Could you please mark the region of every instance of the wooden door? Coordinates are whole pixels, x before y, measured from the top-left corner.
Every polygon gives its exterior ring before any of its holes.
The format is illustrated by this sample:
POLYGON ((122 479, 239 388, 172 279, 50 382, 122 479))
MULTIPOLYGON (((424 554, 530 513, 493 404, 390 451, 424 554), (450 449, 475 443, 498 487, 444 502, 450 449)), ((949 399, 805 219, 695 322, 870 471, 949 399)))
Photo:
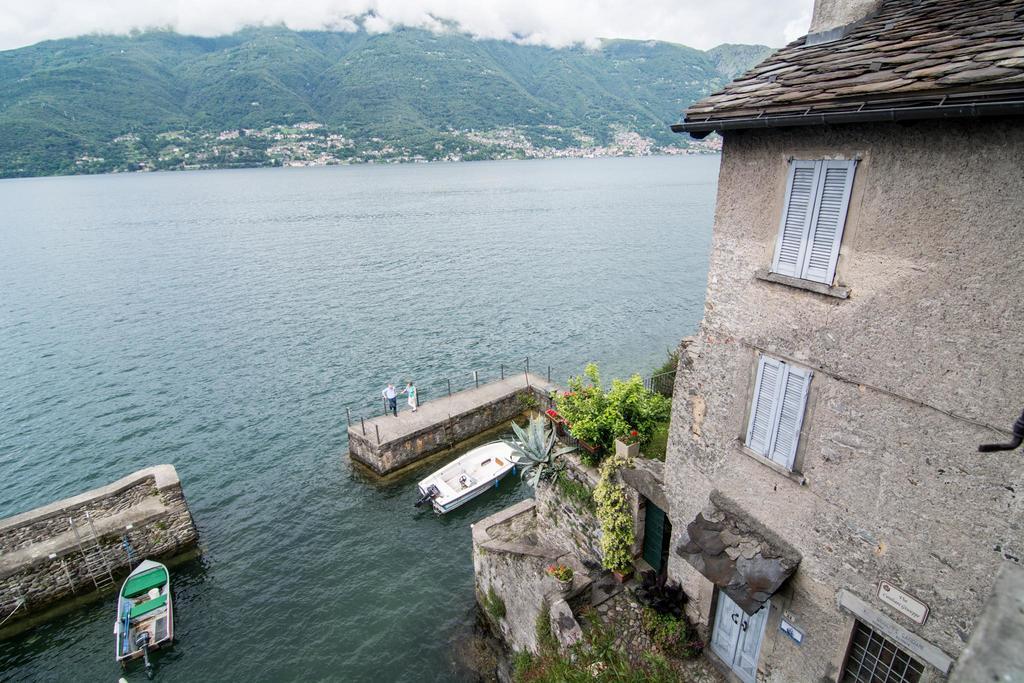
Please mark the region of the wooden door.
POLYGON ((712 639, 712 649, 719 658, 731 668, 744 683, 755 683, 758 656, 766 625, 769 606, 767 605, 753 616, 748 615, 731 600, 724 592, 720 591, 712 639))
POLYGON ((663 566, 664 537, 666 524, 666 514, 649 500, 646 503, 642 557, 655 571, 661 573, 663 566))

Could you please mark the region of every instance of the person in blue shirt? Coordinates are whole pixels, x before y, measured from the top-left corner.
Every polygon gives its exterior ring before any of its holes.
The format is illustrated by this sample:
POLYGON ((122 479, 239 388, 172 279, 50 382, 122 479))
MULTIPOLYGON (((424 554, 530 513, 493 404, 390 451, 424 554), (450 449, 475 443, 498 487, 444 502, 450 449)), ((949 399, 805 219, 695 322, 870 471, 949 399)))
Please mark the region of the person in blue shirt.
POLYGON ((397 394, 394 385, 389 383, 386 388, 382 391, 382 395, 386 401, 386 408, 385 412, 392 412, 395 417, 397 417, 397 394))

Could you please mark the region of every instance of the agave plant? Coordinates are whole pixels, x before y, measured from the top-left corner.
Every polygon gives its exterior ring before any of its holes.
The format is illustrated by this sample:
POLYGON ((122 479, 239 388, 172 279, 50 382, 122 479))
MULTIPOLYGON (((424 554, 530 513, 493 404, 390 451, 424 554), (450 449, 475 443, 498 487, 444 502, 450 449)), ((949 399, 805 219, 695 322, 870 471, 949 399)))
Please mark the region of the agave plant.
POLYGON ((532 487, 536 487, 542 478, 554 478, 558 470, 557 461, 561 456, 574 450, 573 446, 554 449, 556 438, 546 419, 540 416, 531 417, 526 429, 521 428, 515 422, 511 423, 515 438, 505 441, 514 451, 512 458, 516 466, 521 468, 521 475, 532 487))

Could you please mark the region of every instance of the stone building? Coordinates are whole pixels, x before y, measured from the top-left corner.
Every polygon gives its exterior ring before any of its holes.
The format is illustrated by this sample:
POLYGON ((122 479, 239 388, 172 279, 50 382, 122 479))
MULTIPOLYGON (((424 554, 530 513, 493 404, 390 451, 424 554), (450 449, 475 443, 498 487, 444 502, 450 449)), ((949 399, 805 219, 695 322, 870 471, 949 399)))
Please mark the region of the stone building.
POLYGON ((1024 462, 1018 453, 978 453, 978 444, 1005 440, 1024 400, 1024 0, 817 0, 808 35, 790 44, 722 90, 691 107, 675 130, 701 136, 717 130, 724 140, 704 318, 697 335, 685 345, 678 371, 665 476, 672 537, 668 571, 690 594, 689 615, 706 633, 710 656, 739 681, 944 681, 968 642, 1002 566, 1024 560, 1021 502, 1024 462))

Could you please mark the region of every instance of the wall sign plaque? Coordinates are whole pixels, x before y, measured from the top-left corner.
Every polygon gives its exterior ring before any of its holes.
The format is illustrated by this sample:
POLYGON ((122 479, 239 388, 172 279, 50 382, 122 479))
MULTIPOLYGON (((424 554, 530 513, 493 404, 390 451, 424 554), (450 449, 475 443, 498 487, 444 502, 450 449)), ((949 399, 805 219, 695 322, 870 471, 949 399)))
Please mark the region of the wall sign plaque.
POLYGON ((780 622, 779 630, 786 634, 790 638, 798 645, 802 644, 804 634, 785 618, 783 618, 780 622))
POLYGON ((918 599, 887 581, 883 580, 878 583, 878 598, 884 603, 895 609, 918 624, 924 624, 929 614, 929 607, 918 599))

